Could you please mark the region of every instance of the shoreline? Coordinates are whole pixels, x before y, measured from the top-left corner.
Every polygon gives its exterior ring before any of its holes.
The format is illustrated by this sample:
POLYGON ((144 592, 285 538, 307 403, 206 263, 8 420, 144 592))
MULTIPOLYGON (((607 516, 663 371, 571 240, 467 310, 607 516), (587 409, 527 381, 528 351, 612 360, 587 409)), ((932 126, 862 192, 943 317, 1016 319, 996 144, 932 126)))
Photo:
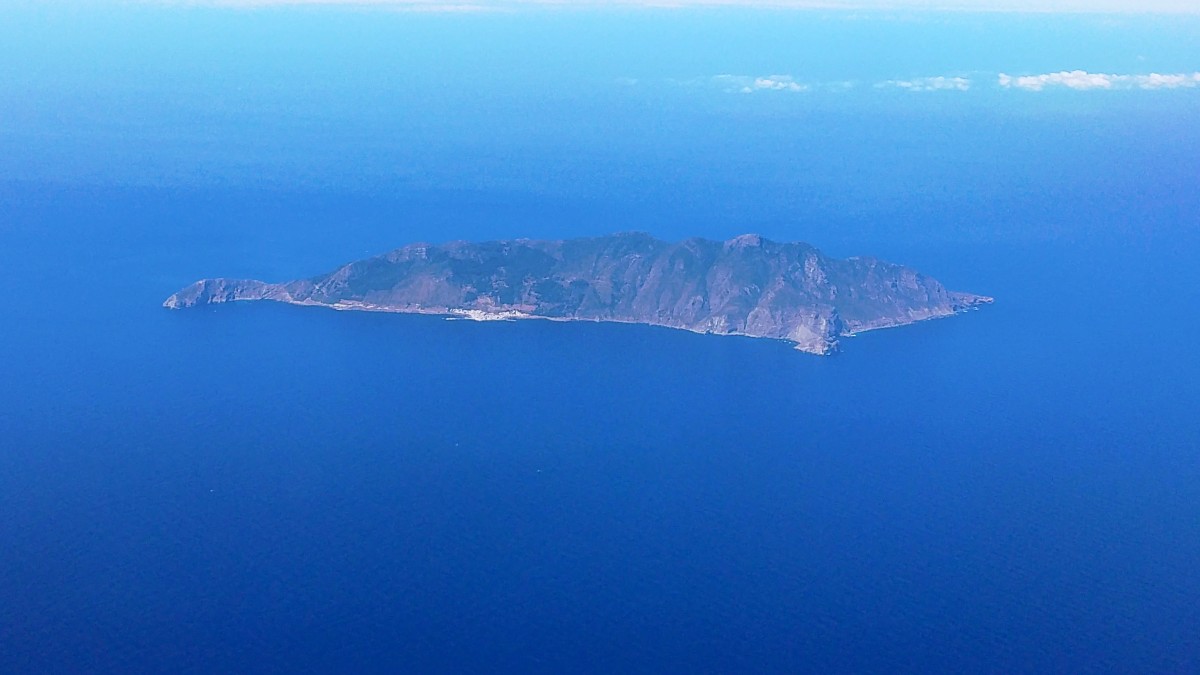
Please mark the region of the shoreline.
POLYGON ((950 312, 930 315, 905 321, 897 321, 879 325, 860 327, 840 333, 834 339, 808 344, 803 344, 787 338, 734 332, 721 333, 661 323, 611 318, 552 317, 532 314, 512 309, 495 311, 413 306, 401 307, 380 305, 358 301, 340 301, 332 303, 276 298, 243 298, 207 304, 224 304, 228 302, 275 302, 289 305, 319 307, 340 311, 360 311, 380 313, 426 315, 442 317, 448 320, 457 320, 481 322, 499 321, 540 320, 564 323, 575 322, 613 323, 650 326, 684 331, 700 335, 729 336, 773 340, 789 344, 798 351, 821 356, 826 356, 837 351, 840 338, 855 337, 864 333, 907 326, 927 321, 952 317, 973 310, 978 310, 981 305, 994 303, 994 298, 980 296, 976 303, 950 312))

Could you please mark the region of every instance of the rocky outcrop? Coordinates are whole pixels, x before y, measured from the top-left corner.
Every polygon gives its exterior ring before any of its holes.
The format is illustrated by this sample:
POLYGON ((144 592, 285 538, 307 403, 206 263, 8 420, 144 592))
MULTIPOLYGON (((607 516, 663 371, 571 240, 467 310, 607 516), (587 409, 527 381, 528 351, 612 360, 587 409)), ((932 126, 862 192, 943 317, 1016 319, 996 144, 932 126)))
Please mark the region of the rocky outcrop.
POLYGON ((292 299, 282 284, 270 284, 258 281, 216 278, 198 281, 174 294, 163 303, 164 307, 172 309, 179 309, 198 305, 213 304, 242 300, 275 300, 289 303, 292 299))
POLYGON ((170 296, 163 305, 173 309, 243 300, 264 300, 347 309, 460 315, 473 318, 517 317, 645 323, 707 333, 775 338, 789 341, 805 352, 827 354, 837 348, 839 336, 948 316, 993 300, 989 297, 950 291, 933 279, 912 269, 871 258, 831 259, 805 243, 776 243, 753 234, 721 242, 695 238, 671 244, 642 233, 573 240, 514 240, 477 243, 413 244, 380 256, 354 262, 322 276, 279 284, 219 278, 199 281, 170 296))

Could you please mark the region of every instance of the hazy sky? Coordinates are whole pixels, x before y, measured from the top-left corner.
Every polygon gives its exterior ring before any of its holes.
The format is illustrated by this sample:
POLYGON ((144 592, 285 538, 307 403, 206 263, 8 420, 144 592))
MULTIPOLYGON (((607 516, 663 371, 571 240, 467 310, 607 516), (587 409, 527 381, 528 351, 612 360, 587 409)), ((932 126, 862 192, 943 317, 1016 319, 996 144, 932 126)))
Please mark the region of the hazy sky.
POLYGON ((293 5, 356 5, 387 6, 410 9, 458 11, 481 11, 536 6, 579 7, 623 6, 658 7, 753 6, 779 8, 886 9, 912 9, 1041 12, 1069 12, 1200 13, 1200 3, 1195 0, 137 0, 143 2, 245 6, 293 5))
MULTIPOLYGON (((1074 116, 1111 110, 1162 109, 1157 125, 1185 124, 1200 117, 1200 16, 779 11, 632 11, 418 12, 282 9, 211 9, 214 0, 67 0, 21 4, 0 0, 0 179, 143 184, 276 183, 290 185, 420 185, 525 189, 532 185, 585 186, 604 179, 603 166, 660 177, 682 166, 739 153, 726 139, 788 119, 788 133, 744 151, 747 165, 794 139, 812 138, 813 147, 787 146, 797 155, 838 158, 848 152, 833 140, 860 132, 863 148, 892 147, 883 131, 902 118, 921 125, 925 120, 1022 119, 1067 110, 1074 116), (820 132, 820 120, 886 120, 820 132), (585 174, 570 157, 592 157, 597 168, 585 174)), ((942 137, 941 124, 930 122, 929 144, 942 137)), ((1171 150, 1192 157, 1194 148, 1171 150)))

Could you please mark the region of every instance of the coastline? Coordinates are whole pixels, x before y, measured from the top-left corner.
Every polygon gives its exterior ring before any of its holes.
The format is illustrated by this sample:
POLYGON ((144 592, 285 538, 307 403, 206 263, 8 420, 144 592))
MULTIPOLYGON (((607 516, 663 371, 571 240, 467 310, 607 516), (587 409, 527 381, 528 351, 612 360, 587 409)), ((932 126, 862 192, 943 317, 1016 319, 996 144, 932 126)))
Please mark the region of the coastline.
MULTIPOLYGON (((978 309, 980 305, 994 303, 994 298, 978 295, 975 304, 945 313, 933 313, 908 320, 887 322, 875 325, 863 326, 841 332, 832 340, 817 340, 807 343, 801 343, 787 338, 749 334, 737 331, 722 333, 669 324, 613 318, 550 317, 513 310, 492 311, 443 307, 403 306, 381 305, 352 300, 342 300, 332 303, 266 297, 225 300, 205 304, 224 304, 228 302, 255 302, 264 301, 299 306, 321 307, 339 311, 359 311, 383 313, 437 316, 450 320, 458 320, 482 322, 497 321, 538 320, 557 322, 586 322, 642 325, 686 331, 694 334, 728 336, 773 340, 790 344, 795 350, 821 356, 826 356, 838 351, 838 339, 845 337, 855 337, 863 333, 901 327, 932 320, 946 318, 978 309)), ((164 303, 166 307, 177 308, 171 305, 164 303)))

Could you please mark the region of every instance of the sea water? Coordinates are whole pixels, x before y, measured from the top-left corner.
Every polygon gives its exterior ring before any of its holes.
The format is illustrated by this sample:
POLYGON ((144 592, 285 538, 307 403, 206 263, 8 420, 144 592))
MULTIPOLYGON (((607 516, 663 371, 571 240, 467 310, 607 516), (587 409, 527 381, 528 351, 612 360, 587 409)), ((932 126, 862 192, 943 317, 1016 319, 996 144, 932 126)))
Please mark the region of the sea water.
POLYGON ((1200 666, 1200 420, 1198 221, 1195 98, 1182 91, 1028 103, 1025 111, 893 101, 795 113, 730 99, 695 112, 678 96, 649 106, 639 93, 574 103, 599 125, 576 149, 510 139, 428 159, 426 179, 359 180, 350 161, 307 159, 289 168, 331 167, 326 181, 14 177, 0 191, 0 655, 6 672, 1184 672, 1200 666), (166 295, 201 276, 297 279, 413 241, 601 234, 633 228, 669 239, 759 232, 769 238, 808 241, 835 255, 869 254, 912 265, 956 289, 995 296, 996 304, 965 315, 846 339, 841 355, 816 358, 775 341, 720 337, 632 325, 527 321, 482 323, 253 303, 172 312, 159 307, 166 295), (463 157, 492 162, 494 183, 479 180, 463 157))

